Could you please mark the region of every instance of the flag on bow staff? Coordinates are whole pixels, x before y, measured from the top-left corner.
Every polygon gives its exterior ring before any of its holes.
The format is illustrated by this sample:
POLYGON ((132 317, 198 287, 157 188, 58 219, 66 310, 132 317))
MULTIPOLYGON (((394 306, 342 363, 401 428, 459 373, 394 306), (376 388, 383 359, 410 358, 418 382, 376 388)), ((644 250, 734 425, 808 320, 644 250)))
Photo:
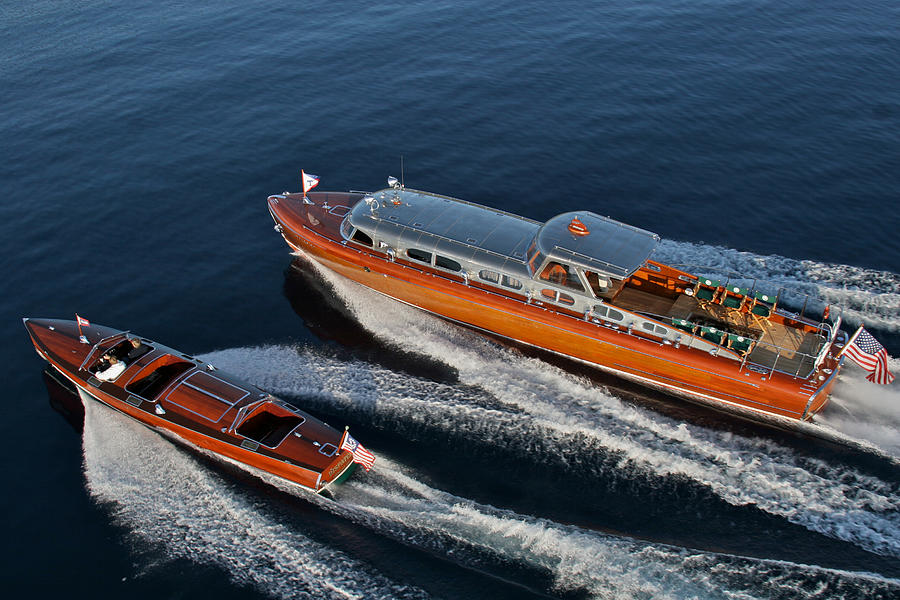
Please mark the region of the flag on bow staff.
POLYGON ((76 320, 79 336, 79 341, 86 344, 89 343, 85 335, 83 334, 82 327, 90 327, 90 322, 86 319, 80 316, 76 312, 76 320))
POLYGON ((860 366, 870 372, 866 379, 872 382, 884 385, 894 382, 894 376, 889 372, 887 363, 888 354, 884 347, 869 333, 861 326, 844 349, 843 353, 860 366))
POLYGON ((301 169, 301 175, 303 191, 305 197, 306 192, 317 186, 319 182, 319 177, 315 175, 307 174, 301 169))
POLYGON ((339 448, 350 451, 353 457, 353 462, 361 464, 367 472, 373 465, 375 460, 375 456, 365 448, 347 432, 345 430, 344 438, 339 448))

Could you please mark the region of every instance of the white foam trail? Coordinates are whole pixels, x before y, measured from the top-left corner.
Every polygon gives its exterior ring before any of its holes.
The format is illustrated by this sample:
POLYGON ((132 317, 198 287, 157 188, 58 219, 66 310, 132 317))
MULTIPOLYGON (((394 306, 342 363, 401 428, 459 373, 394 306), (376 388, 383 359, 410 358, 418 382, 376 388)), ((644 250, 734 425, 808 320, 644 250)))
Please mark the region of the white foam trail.
POLYGON ((856 325, 864 323, 871 328, 900 332, 900 275, 890 272, 851 266, 788 258, 775 255, 765 256, 718 246, 663 240, 654 253, 654 259, 671 264, 700 265, 712 268, 711 276, 716 272, 738 273, 750 283, 759 279, 761 288, 776 292, 782 287, 794 296, 807 295, 814 301, 808 308, 820 311, 828 304, 842 307, 845 321, 856 325))
MULTIPOLYGON (((283 481, 252 469, 267 481, 358 524, 411 545, 444 553, 465 564, 472 552, 489 553, 506 560, 552 572, 559 592, 586 590, 596 598, 748 598, 777 596, 789 589, 793 598, 819 597, 821 590, 840 598, 843 590, 883 593, 900 589, 900 581, 875 576, 755 559, 744 559, 628 540, 493 508, 428 487, 385 456, 380 454, 377 469, 335 489, 335 502, 300 491, 283 481), (805 594, 810 580, 818 582, 817 594, 805 594)), ((418 598, 426 595, 416 588, 394 584, 338 551, 330 549, 277 522, 164 438, 93 401, 85 402, 84 456, 86 481, 93 496, 113 505, 117 521, 153 545, 164 545, 169 555, 221 565, 240 583, 250 583, 278 597, 375 598, 418 598)))
MULTIPOLYGON (((856 544, 869 551, 890 556, 900 556, 900 492, 895 485, 842 465, 821 465, 765 439, 751 439, 681 423, 654 413, 623 404, 620 400, 540 360, 524 358, 514 352, 500 348, 480 336, 383 297, 316 266, 364 326, 389 343, 443 360, 458 370, 461 382, 482 388, 505 405, 522 410, 522 420, 542 431, 542 435, 570 445, 579 439, 622 455, 622 465, 633 465, 660 476, 682 475, 707 486, 726 501, 735 505, 751 505, 822 534, 856 544)), ((349 398, 360 393, 351 389, 357 384, 369 387, 366 377, 342 378, 351 387, 341 392, 349 398)), ((443 415, 440 419, 450 427, 460 426, 443 415)), ((272 387, 272 381, 255 381, 263 387, 272 387)), ((325 389, 338 384, 323 383, 325 389)))
MULTIPOLYGON (((416 546, 436 549, 466 563, 468 553, 474 550, 552 573, 556 592, 588 592, 592 598, 746 598, 780 597, 787 593, 794 599, 826 596, 837 598, 900 591, 900 581, 874 575, 847 572, 776 561, 742 558, 637 541, 582 529, 481 504, 430 487, 408 473, 399 465, 381 454, 377 469, 334 490, 336 503, 322 503, 322 507, 380 533, 416 546), (809 581, 819 582, 811 587, 809 581)), ((287 491, 298 493, 277 479, 262 473, 263 478, 287 491)))
MULTIPOLYGON (((882 452, 893 457, 900 457, 900 385, 896 382, 889 386, 874 385, 865 379, 866 372, 849 362, 841 372, 840 379, 833 392, 829 408, 816 418, 819 423, 858 440, 865 440, 882 452)), ((900 375, 900 359, 891 358, 888 364, 893 373, 900 375)))
POLYGON ((159 435, 94 401, 85 403, 84 444, 84 465, 86 482, 91 494, 100 501, 111 503, 116 520, 149 545, 165 547, 167 556, 220 565, 238 584, 251 585, 272 596, 341 599, 384 598, 426 598, 425 593, 410 586, 394 583, 343 553, 320 544, 282 525, 256 508, 237 492, 159 435))

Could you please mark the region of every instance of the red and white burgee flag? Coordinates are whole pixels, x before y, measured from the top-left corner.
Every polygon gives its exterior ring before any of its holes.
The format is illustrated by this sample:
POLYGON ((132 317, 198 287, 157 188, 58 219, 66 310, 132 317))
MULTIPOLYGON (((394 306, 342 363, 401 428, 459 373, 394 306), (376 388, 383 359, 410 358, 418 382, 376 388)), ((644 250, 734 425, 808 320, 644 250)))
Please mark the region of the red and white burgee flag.
POLYGON ((894 376, 889 372, 887 363, 888 354, 885 348, 869 333, 861 325, 845 348, 843 353, 860 366, 870 372, 866 379, 877 384, 886 385, 894 382, 894 376))
POLYGON ((81 327, 88 327, 90 326, 90 322, 86 319, 76 314, 76 318, 78 326, 81 327))
POLYGON ((319 177, 315 175, 307 174, 301 169, 301 175, 303 190, 303 194, 317 186, 319 182, 319 177))
POLYGON ((375 456, 367 450, 347 432, 346 432, 343 440, 341 444, 341 449, 350 451, 353 457, 353 462, 361 464, 367 472, 373 465, 375 460, 375 456))

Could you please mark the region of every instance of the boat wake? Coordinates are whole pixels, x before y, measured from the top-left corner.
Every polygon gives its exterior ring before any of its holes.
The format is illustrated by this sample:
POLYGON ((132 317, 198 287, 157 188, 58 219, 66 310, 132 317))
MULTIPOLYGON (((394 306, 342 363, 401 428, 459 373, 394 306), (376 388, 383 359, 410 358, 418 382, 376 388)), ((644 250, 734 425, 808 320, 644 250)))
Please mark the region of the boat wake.
POLYGON ((828 589, 838 596, 853 592, 852 585, 874 590, 900 589, 900 581, 772 561, 748 559, 626 539, 484 505, 429 487, 391 461, 384 459, 374 477, 354 482, 338 491, 336 498, 342 513, 355 521, 363 514, 369 527, 407 540, 444 540, 444 550, 464 554, 469 547, 495 554, 505 560, 544 569, 553 574, 556 592, 587 591, 592 597, 643 598, 692 598, 775 597, 817 581, 819 589, 828 589))
POLYGON ((353 598, 425 598, 427 594, 410 586, 393 582, 350 557, 285 526, 251 503, 236 490, 158 434, 94 401, 85 403, 84 440, 84 461, 85 477, 89 491, 98 501, 109 504, 116 520, 147 546, 163 546, 166 557, 186 559, 223 568, 237 584, 252 586, 278 597, 353 598))
MULTIPOLYGON (((716 272, 742 273, 745 278, 755 279, 784 289, 793 296, 808 295, 815 303, 809 307, 820 311, 828 304, 844 307, 843 318, 853 327, 864 323, 869 328, 895 333, 900 331, 900 275, 891 272, 775 256, 763 256, 722 247, 664 240, 658 247, 654 258, 663 262, 691 265, 706 265, 716 272)), ((894 457, 900 457, 900 390, 899 386, 878 387, 865 382, 862 372, 853 365, 846 365, 832 398, 832 406, 815 420, 826 429, 894 457)), ((891 359, 889 363, 891 372, 900 373, 900 359, 891 359)))
MULTIPOLYGON (((625 539, 491 507, 429 487, 389 458, 380 454, 377 468, 336 489, 334 500, 311 495, 259 471, 265 480, 377 535, 390 537, 408 546, 441 553, 457 563, 478 568, 486 555, 553 573, 556 593, 583 592, 593 597, 651 598, 763 598, 860 597, 886 596, 900 591, 900 580, 774 561, 741 558, 625 539)), ((259 501, 251 502, 229 483, 161 436, 95 402, 85 403, 84 456, 86 484, 94 497, 112 507, 116 520, 146 544, 163 547, 167 555, 220 566, 238 583, 252 585, 274 597, 381 598, 425 598, 428 594, 412 586, 398 584, 345 553, 315 541, 297 529, 270 516, 259 501)))
MULTIPOLYGON (((442 360, 457 369, 460 382, 484 391, 484 395, 511 409, 507 413, 484 412, 476 418, 464 419, 466 410, 489 411, 438 399, 431 409, 398 407, 397 419, 430 419, 435 427, 459 428, 489 437, 500 436, 506 444, 519 444, 524 452, 534 452, 530 445, 546 444, 548 458, 573 461, 570 456, 592 455, 598 447, 620 459, 580 465, 582 469, 599 469, 594 477, 615 477, 628 467, 662 478, 684 477, 713 491, 719 498, 735 506, 752 506, 823 535, 854 544, 870 552, 900 558, 900 490, 896 481, 886 481, 846 465, 825 463, 763 438, 750 438, 680 422, 627 404, 594 386, 540 360, 526 358, 473 333, 383 297, 317 266, 319 271, 364 326, 390 344, 442 360)), ((367 367, 368 373, 354 373, 350 376, 320 377, 318 382, 297 385, 307 391, 319 386, 338 398, 345 398, 348 408, 360 397, 362 407, 389 404, 389 397, 405 403, 409 394, 392 387, 405 376, 390 373, 378 384, 377 368, 367 367)), ((247 372, 257 361, 251 361, 239 373, 266 388, 289 394, 293 384, 278 383, 279 374, 259 379, 260 374, 247 372)), ((325 369, 330 376, 340 367, 334 364, 325 369)), ((429 403, 420 394, 412 403, 429 403)), ((306 356, 297 361, 306 364, 314 357, 306 356)), ((222 363, 224 356, 216 356, 214 362, 222 363)))
POLYGON ((752 284, 754 279, 759 281, 760 286, 773 292, 779 291, 766 286, 782 288, 795 296, 808 295, 816 303, 809 308, 820 311, 828 304, 842 307, 845 321, 853 325, 866 324, 868 328, 896 332, 900 331, 900 274, 858 267, 792 259, 775 255, 764 256, 733 249, 694 243, 663 240, 653 255, 654 259, 672 265, 702 265, 711 269, 710 275, 717 273, 739 273, 752 284))
MULTIPOLYGON (((827 410, 817 415, 816 421, 822 426, 838 432, 855 440, 863 440, 885 454, 900 460, 900 386, 896 383, 889 386, 876 386, 865 380, 865 372, 854 365, 848 363, 842 371, 827 410)), ((887 362, 892 373, 900 374, 900 359, 892 358, 887 362)))

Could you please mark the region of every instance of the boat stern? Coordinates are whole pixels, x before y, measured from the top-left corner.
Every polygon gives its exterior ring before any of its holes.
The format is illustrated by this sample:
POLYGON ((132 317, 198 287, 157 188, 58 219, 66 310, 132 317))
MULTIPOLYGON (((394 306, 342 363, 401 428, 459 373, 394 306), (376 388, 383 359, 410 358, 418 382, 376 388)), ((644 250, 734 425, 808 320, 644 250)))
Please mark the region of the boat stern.
POLYGON ((336 458, 322 473, 318 483, 316 491, 320 493, 330 487, 344 482, 352 475, 356 468, 356 464, 353 460, 353 456, 351 452, 345 450, 340 452, 336 458))
POLYGON ((847 333, 840 329, 840 319, 832 329, 829 342, 825 344, 816 360, 815 369, 810 378, 817 383, 817 388, 809 397, 800 420, 809 421, 819 412, 824 409, 827 404, 834 386, 844 362, 842 351, 848 339, 847 333))

